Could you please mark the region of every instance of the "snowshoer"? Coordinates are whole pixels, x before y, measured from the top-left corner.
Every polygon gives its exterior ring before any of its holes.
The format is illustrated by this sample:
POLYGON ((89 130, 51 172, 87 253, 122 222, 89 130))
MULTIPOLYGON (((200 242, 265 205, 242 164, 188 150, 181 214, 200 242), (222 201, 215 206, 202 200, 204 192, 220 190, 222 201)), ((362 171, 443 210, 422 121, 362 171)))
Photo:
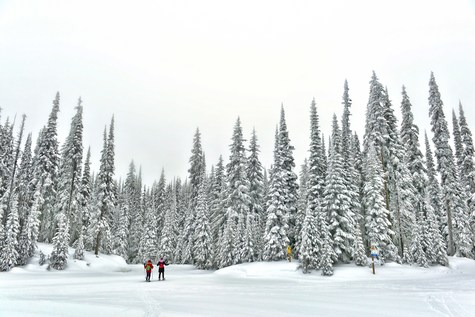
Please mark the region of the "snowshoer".
POLYGON ((162 276, 164 281, 165 279, 164 274, 165 266, 169 263, 162 258, 160 258, 160 259, 157 265, 158 265, 159 274, 158 279, 160 282, 161 278, 162 276))
POLYGON ((288 261, 291 262, 291 252, 292 250, 290 244, 287 248, 287 253, 288 261))
POLYGON ((144 264, 144 268, 146 271, 146 281, 149 282, 150 282, 150 278, 153 267, 154 267, 151 261, 152 260, 148 260, 147 263, 144 264))

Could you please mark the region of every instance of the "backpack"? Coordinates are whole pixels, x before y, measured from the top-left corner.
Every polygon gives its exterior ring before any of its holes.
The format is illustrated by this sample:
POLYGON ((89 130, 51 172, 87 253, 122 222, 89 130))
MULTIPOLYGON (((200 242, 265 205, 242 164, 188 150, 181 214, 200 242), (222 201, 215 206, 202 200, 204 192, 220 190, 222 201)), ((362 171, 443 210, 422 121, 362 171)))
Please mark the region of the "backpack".
POLYGON ((146 270, 149 271, 151 270, 151 268, 150 264, 147 264, 146 266, 146 270))

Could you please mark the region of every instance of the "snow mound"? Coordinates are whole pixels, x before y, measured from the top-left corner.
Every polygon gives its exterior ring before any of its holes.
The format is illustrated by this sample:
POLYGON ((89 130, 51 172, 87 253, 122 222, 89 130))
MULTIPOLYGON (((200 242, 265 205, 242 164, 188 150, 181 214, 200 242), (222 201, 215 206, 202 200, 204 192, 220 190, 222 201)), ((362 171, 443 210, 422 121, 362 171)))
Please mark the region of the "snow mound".
POLYGON ((455 257, 449 257, 450 268, 455 271, 457 271, 468 274, 474 275, 475 273, 475 260, 465 258, 455 257))
POLYGON ((293 278, 297 275, 302 274, 298 267, 298 262, 278 261, 276 262, 261 262, 245 263, 224 268, 217 270, 214 274, 219 276, 238 277, 243 277, 274 278, 278 277, 281 278, 293 278))
MULTIPOLYGON (((115 255, 110 255, 100 254, 97 256, 91 252, 84 251, 85 259, 83 260, 78 260, 73 258, 75 250, 74 248, 69 248, 69 256, 67 266, 64 271, 69 272, 73 271, 98 272, 102 273, 111 272, 127 272, 131 271, 131 268, 122 257, 115 255)), ((35 256, 30 259, 27 265, 20 267, 16 267, 11 270, 11 273, 38 272, 46 271, 48 266, 47 263, 40 266, 39 263, 39 251, 43 252, 47 256, 52 253, 53 246, 50 244, 38 243, 38 249, 35 256)), ((51 272, 62 272, 52 269, 51 269, 51 272)))

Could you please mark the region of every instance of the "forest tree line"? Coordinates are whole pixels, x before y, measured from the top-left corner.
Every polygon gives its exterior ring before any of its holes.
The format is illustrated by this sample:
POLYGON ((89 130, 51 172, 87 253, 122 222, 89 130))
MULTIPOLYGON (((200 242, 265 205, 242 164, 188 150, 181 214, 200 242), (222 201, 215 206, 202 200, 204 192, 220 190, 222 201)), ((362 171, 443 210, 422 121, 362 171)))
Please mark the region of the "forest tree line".
POLYGON ((47 123, 38 135, 34 149, 32 134, 24 135, 25 115, 16 134, 14 121, 0 122, 0 269, 6 271, 25 264, 37 253, 37 242, 52 243, 53 251, 47 257, 49 267, 60 270, 67 266, 69 247, 75 247, 74 259, 84 259, 84 250, 123 256, 128 263, 141 263, 145 260, 163 257, 174 263, 192 264, 201 269, 215 269, 246 262, 287 259, 287 247, 292 246, 292 256, 298 260, 303 271, 320 270, 323 275, 333 275, 333 264, 353 262, 357 265, 367 265, 370 246, 379 248, 381 261, 394 261, 427 267, 435 264, 448 265, 448 255, 475 258, 475 181, 473 140, 462 106, 452 113, 452 143, 441 97, 433 73, 429 82, 428 112, 431 120, 431 139, 425 134, 423 140, 414 121, 411 102, 403 86, 400 125, 387 91, 373 72, 367 108, 365 129, 362 141, 350 127, 351 105, 348 84, 345 80, 342 102, 342 118, 334 117, 327 144, 320 128, 316 102, 312 100, 310 107, 309 156, 301 166, 299 177, 295 172, 295 163, 283 106, 275 135, 273 163, 269 169, 264 168, 259 159, 260 149, 255 129, 246 144, 239 117, 234 125, 227 164, 222 157, 208 169, 198 128, 194 134, 187 179, 174 178, 167 181, 163 169, 160 179, 149 186, 142 183, 142 173, 132 161, 125 179, 118 180, 115 174, 114 118, 104 131, 99 172, 91 171, 90 148, 84 157, 83 138, 83 104, 79 99, 68 136, 60 147, 56 128, 61 97, 57 94, 47 123))

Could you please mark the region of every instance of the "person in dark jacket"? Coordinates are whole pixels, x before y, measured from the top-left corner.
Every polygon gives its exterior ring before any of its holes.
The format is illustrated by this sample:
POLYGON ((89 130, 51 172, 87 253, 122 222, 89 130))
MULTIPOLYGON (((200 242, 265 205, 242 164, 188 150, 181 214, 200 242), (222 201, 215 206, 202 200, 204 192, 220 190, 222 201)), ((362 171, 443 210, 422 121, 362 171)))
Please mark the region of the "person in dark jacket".
POLYGON ((158 265, 159 274, 158 278, 159 282, 163 276, 163 280, 165 280, 164 274, 165 266, 169 263, 162 258, 160 258, 160 259, 157 265, 158 265))
POLYGON ((154 267, 150 259, 149 261, 148 259, 147 263, 144 264, 144 268, 146 271, 146 281, 150 282, 150 279, 151 273, 154 267))

